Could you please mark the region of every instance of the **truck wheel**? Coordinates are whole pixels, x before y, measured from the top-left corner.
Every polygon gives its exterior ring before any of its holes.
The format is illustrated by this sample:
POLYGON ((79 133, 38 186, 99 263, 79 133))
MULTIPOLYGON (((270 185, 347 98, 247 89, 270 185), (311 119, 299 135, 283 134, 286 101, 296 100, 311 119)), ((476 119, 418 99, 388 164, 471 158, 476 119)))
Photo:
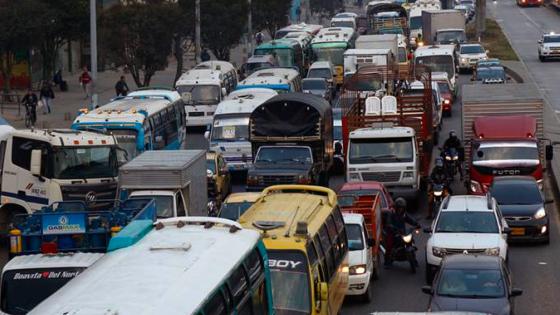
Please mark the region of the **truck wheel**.
POLYGON ((374 264, 373 271, 372 275, 370 279, 371 281, 380 279, 379 278, 380 259, 379 249, 378 252, 375 258, 374 264))
POLYGON ((370 303, 372 301, 372 297, 373 293, 370 284, 369 283, 365 293, 361 296, 361 299, 363 303, 370 303))
POLYGON ((542 63, 543 62, 546 60, 544 56, 540 55, 539 54, 539 59, 542 63))
POLYGON ((434 131, 433 138, 434 147, 435 146, 437 146, 439 142, 439 131, 434 131))
POLYGON ((426 283, 429 285, 431 285, 433 281, 434 275, 434 274, 427 262, 427 258, 425 264, 425 271, 426 283))

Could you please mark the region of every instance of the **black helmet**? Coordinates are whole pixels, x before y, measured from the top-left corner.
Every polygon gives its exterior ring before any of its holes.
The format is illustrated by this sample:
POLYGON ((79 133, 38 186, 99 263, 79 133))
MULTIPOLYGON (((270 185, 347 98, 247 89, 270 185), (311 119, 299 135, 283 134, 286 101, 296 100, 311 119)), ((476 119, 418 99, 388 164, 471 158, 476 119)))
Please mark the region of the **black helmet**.
POLYGON ((444 162, 442 158, 441 157, 437 157, 435 160, 435 166, 438 168, 443 168, 444 164, 444 162))
POLYGON ((403 209, 401 210, 406 210, 407 203, 405 199, 402 197, 398 197, 395 201, 395 208, 396 210, 403 209))
POLYGON ((453 130, 452 129, 449 133, 449 137, 452 139, 455 139, 457 136, 455 131, 453 130))

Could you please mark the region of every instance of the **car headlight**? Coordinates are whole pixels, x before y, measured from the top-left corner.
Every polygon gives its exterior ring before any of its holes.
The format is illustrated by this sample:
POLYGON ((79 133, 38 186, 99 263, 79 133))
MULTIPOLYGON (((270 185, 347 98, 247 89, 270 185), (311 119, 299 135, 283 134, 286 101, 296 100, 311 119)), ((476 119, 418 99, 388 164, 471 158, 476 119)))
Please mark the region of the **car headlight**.
POLYGON ((446 156, 445 159, 450 161, 451 159, 452 161, 452 157, 450 156, 446 156))
POLYGON ((406 243, 410 243, 412 240, 412 234, 407 234, 409 235, 402 236, 403 241, 406 243))
POLYGON ((544 184, 543 179, 539 179, 541 180, 537 180, 537 183, 540 190, 543 191, 544 187, 544 184))
POLYGON ((366 273, 367 267, 365 264, 360 264, 362 265, 358 265, 350 266, 349 269, 349 274, 352 275, 358 275, 366 273))
POLYGON ((499 247, 495 247, 493 248, 488 248, 485 250, 485 254, 488 255, 498 256, 500 253, 500 249, 499 247))
POLYGON ((461 58, 461 62, 464 63, 466 63, 468 61, 467 58, 461 58))
POLYGON ((350 181, 354 180, 355 181, 359 181, 361 180, 360 175, 359 173, 350 173, 349 179, 350 181))
POLYGON ((480 184, 476 181, 472 180, 470 182, 470 186, 471 192, 475 193, 482 192, 482 188, 480 184))
POLYGON ((212 170, 207 169, 207 174, 206 172, 207 177, 213 177, 214 174, 212 170))
POLYGON ((415 174, 411 171, 407 171, 403 172, 403 176, 402 174, 403 179, 408 178, 413 178, 413 174, 415 174))
POLYGON ((448 105, 452 102, 450 100, 446 99, 444 100, 444 104, 448 105))
POLYGON ((443 193, 443 191, 435 191, 433 192, 434 196, 440 197, 438 196, 441 196, 443 193))
POLYGON ((436 246, 432 247, 432 252, 434 256, 439 257, 443 257, 446 253, 445 248, 435 247, 436 246))
POLYGON ((541 209, 537 210, 533 216, 536 219, 541 219, 545 217, 546 216, 546 212, 544 208, 539 208, 541 209))

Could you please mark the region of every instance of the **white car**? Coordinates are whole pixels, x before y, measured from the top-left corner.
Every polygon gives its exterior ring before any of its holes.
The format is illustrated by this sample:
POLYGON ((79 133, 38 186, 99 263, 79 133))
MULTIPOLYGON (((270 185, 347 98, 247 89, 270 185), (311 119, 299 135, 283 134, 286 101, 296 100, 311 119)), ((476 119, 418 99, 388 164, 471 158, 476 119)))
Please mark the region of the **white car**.
POLYGON ((349 286, 346 295, 351 295, 360 296, 364 302, 370 302, 372 298, 372 290, 369 285, 372 279, 375 275, 374 264, 372 254, 372 242, 367 231, 364 218, 362 214, 358 214, 342 213, 348 239, 348 245, 349 253, 348 257, 349 279, 349 286))
POLYGON ((465 195, 456 195, 448 197, 443 201, 437 216, 428 232, 431 233, 426 246, 426 281, 431 283, 443 257, 450 254, 482 254, 500 256, 506 261, 508 248, 507 239, 509 228, 498 207, 496 200, 489 195, 485 196, 465 195))
POLYGON ((458 48, 456 52, 456 59, 458 63, 459 73, 463 70, 470 70, 474 68, 479 60, 488 59, 488 51, 483 48, 480 44, 461 44, 458 48))
POLYGON ((538 50, 539 60, 542 62, 548 58, 555 57, 560 57, 560 35, 552 33, 547 34, 543 34, 542 38, 538 42, 538 50))

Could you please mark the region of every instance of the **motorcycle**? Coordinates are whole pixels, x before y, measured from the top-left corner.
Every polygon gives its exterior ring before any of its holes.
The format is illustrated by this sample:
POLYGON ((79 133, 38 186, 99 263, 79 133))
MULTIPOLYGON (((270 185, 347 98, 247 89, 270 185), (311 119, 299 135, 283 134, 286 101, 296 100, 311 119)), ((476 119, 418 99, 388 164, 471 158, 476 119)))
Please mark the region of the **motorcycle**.
POLYGON ((453 181, 458 171, 460 172, 461 178, 462 176, 462 172, 460 164, 461 162, 459 158, 459 153, 456 148, 451 147, 443 152, 443 155, 445 168, 448 172, 450 180, 453 181))
POLYGON ((432 212, 435 216, 436 215, 443 200, 447 195, 447 189, 445 184, 444 183, 440 183, 438 184, 433 184, 432 187, 432 199, 433 197, 432 206, 432 212))
POLYGON ((416 256, 417 247, 415 246, 413 234, 418 234, 420 230, 414 230, 413 232, 407 233, 404 235, 399 234, 395 235, 395 243, 393 249, 391 253, 391 257, 392 261, 406 261, 409 263, 410 269, 413 274, 416 273, 416 269, 418 266, 418 262, 416 256))

